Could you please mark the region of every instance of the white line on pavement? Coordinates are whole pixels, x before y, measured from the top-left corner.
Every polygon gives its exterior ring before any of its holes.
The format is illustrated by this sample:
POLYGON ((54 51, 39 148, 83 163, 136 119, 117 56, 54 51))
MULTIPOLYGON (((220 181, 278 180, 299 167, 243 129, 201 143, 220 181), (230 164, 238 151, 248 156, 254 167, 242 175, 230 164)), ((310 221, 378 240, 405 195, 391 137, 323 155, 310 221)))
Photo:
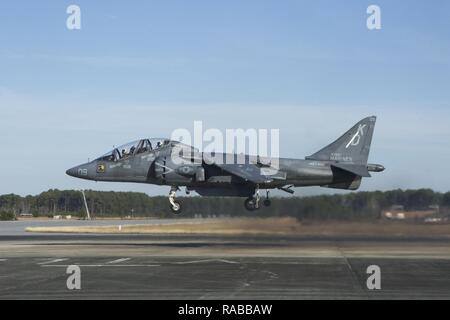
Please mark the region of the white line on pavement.
MULTIPOLYGON (((126 264, 122 265, 118 264, 87 264, 83 265, 77 264, 77 266, 81 268, 84 267, 158 267, 161 265, 154 265, 136 264, 126 264)), ((66 268, 70 265, 56 265, 52 264, 50 265, 42 265, 42 267, 62 267, 66 268)))
POLYGON ((60 262, 68 260, 67 258, 61 258, 59 259, 55 259, 43 262, 38 263, 38 265, 44 265, 60 262))
POLYGON ((107 262, 106 264, 116 264, 130 260, 132 258, 119 258, 121 259, 117 259, 112 261, 107 262))
POLYGON ((188 261, 176 262, 173 264, 193 264, 197 263, 214 262, 221 262, 231 264, 239 264, 239 262, 222 259, 205 259, 203 260, 198 260, 188 261))

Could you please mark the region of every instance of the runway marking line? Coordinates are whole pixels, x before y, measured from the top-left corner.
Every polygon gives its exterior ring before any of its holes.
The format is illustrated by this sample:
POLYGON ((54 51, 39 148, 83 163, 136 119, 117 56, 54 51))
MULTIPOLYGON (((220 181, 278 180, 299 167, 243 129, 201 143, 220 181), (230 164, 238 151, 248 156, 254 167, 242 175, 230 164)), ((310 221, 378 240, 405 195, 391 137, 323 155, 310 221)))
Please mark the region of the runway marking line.
MULTIPOLYGON (((83 264, 85 265, 80 264, 76 264, 77 266, 81 268, 82 267, 159 267, 162 265, 156 265, 158 264, 153 265, 137 264, 127 264, 123 265, 117 264, 83 264)), ((60 265, 50 264, 48 265, 41 265, 41 267, 61 267, 66 268, 70 265, 60 265)))
POLYGON ((44 265, 51 264, 59 262, 62 262, 68 260, 67 258, 58 258, 60 259, 55 259, 48 261, 40 262, 36 264, 40 265, 44 265))
POLYGON ((197 263, 214 262, 221 262, 231 264, 239 264, 239 262, 222 259, 205 259, 203 260, 183 261, 181 262, 174 262, 174 264, 193 264, 197 263))
POLYGON ((105 263, 107 264, 116 264, 127 261, 131 260, 131 258, 121 258, 119 259, 114 260, 107 262, 105 263))

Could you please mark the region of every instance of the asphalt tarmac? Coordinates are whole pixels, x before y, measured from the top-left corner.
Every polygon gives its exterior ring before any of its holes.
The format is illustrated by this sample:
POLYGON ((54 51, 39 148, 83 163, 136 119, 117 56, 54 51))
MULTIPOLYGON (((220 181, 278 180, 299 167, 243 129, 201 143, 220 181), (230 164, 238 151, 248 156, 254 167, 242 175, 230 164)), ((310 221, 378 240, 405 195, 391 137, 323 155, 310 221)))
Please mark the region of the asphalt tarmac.
POLYGON ((450 240, 443 238, 376 239, 316 237, 312 238, 278 237, 229 237, 182 235, 175 236, 127 235, 56 235, 36 234, 32 235, 12 233, 0 236, 0 299, 174 299, 425 299, 450 299, 450 240), (69 290, 67 286, 67 268, 73 264, 80 268, 80 289, 69 290), (374 265, 379 266, 381 289, 370 290, 367 286, 367 268, 374 265))

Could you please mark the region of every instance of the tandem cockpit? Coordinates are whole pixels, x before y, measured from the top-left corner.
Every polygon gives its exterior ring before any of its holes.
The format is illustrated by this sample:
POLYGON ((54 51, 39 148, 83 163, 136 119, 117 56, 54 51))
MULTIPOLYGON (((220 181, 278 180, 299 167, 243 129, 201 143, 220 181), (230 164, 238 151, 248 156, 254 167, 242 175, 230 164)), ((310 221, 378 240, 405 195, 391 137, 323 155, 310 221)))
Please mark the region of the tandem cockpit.
POLYGON ((115 148, 111 151, 96 159, 96 160, 101 161, 116 161, 127 158, 132 156, 151 151, 155 151, 169 145, 171 141, 169 139, 161 138, 154 138, 150 139, 143 139, 134 141, 120 146, 115 148))

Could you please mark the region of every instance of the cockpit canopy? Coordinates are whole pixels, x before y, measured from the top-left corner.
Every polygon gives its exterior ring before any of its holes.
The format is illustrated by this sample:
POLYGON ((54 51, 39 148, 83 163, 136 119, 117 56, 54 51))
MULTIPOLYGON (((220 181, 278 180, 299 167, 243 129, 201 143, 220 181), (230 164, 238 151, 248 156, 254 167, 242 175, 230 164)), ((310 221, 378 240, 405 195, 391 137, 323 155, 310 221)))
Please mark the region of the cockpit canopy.
POLYGON ((157 150, 165 146, 170 144, 171 141, 169 139, 161 138, 153 138, 151 139, 143 139, 134 141, 120 146, 105 154, 97 159, 95 160, 106 161, 116 161, 135 155, 154 150, 157 150))

